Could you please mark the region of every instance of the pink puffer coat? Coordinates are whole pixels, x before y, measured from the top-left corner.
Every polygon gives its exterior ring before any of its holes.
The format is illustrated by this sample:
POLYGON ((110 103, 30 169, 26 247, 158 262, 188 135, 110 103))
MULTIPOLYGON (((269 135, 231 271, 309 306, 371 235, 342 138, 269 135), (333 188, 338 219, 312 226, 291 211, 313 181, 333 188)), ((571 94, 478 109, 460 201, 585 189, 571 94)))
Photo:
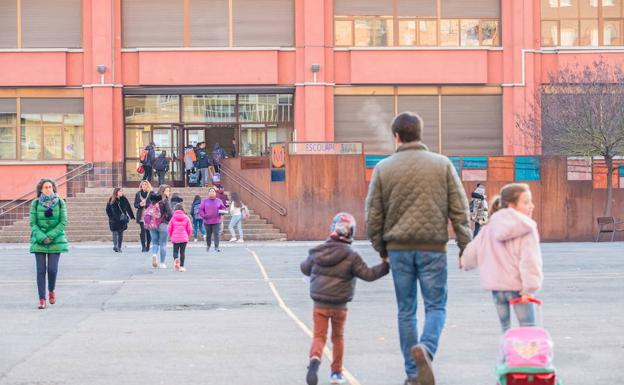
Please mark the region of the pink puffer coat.
POLYGON ((172 243, 185 243, 189 241, 192 231, 192 227, 191 222, 188 216, 182 210, 178 210, 174 212, 173 216, 168 225, 168 234, 170 239, 172 243))

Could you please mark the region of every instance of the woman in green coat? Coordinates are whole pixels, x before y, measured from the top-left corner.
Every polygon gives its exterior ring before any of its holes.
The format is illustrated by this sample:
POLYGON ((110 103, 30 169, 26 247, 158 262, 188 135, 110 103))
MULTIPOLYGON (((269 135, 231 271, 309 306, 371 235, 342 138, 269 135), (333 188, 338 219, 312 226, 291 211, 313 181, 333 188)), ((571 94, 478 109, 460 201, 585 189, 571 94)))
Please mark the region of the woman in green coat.
POLYGON ((32 201, 30 210, 31 242, 30 252, 35 254, 36 258, 37 280, 39 299, 39 309, 46 309, 46 271, 48 276, 49 303, 53 305, 56 301, 55 288, 60 253, 68 252, 68 243, 64 233, 67 220, 66 204, 57 194, 57 189, 53 180, 43 178, 36 186, 37 197, 32 201))

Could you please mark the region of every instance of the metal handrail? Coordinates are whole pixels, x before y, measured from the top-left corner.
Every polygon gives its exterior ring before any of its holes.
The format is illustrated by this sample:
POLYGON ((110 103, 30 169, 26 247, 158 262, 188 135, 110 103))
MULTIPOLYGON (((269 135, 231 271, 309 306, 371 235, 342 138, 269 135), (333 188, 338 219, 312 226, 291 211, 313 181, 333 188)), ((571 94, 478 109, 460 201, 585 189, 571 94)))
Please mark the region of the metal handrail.
POLYGON ((220 171, 225 175, 229 177, 232 181, 236 183, 241 187, 246 190, 256 198, 277 213, 282 216, 286 216, 287 212, 287 209, 269 195, 262 191, 256 188, 252 183, 248 181, 243 177, 239 175, 227 166, 220 164, 220 171))
MULTIPOLYGON (((57 187, 65 184, 70 181, 79 177, 91 171, 94 167, 94 163, 88 162, 90 163, 85 163, 76 168, 71 170, 55 179, 55 182, 57 182, 57 187), (69 175, 77 172, 82 169, 84 169, 76 175, 69 177, 69 175), (63 182, 58 182, 62 179, 66 179, 63 182)), ((34 197, 24 200, 23 199, 37 193, 35 189, 18 197, 11 201, 0 206, 0 217, 32 201, 34 197), (23 201, 22 202, 9 208, 5 210, 5 207, 9 206, 19 201, 23 201)))

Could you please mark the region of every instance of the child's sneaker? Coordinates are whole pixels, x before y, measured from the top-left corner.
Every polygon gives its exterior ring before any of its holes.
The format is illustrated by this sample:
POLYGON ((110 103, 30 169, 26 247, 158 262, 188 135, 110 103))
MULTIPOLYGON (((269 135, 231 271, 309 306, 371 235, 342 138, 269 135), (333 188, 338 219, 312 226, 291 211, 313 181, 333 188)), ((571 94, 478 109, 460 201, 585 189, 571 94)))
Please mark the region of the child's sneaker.
POLYGON ((243 238, 239 238, 237 241, 237 243, 244 243, 244 242, 243 238))
POLYGON ((232 238, 228 241, 231 242, 235 242, 238 240, 235 238, 236 237, 232 238))
POLYGON ((332 372, 330 376, 330 383, 333 384, 344 384, 347 382, 346 381, 344 377, 341 372, 332 372))
POLYGON ((181 270, 180 269, 180 262, 179 258, 176 258, 174 264, 174 269, 177 271, 181 270))
POLYGON ((186 272, 186 268, 184 267, 180 267, 179 270, 179 272, 186 272))
POLYGON ((221 249, 219 248, 215 248, 216 253, 217 252, 221 252, 221 249))
POLYGON ((162 263, 160 263, 159 268, 161 269, 165 269, 167 268, 166 264, 162 263))
POLYGON ((196 238, 195 237, 194 242, 198 242, 198 239, 196 238))
POLYGON ((307 373, 306 378, 307 385, 317 385, 318 381, 318 374, 317 374, 320 364, 320 360, 317 358, 312 358, 310 360, 307 373))
POLYGON ((153 268, 157 268, 158 266, 158 259, 156 254, 153 254, 152 257, 152 266, 153 268))

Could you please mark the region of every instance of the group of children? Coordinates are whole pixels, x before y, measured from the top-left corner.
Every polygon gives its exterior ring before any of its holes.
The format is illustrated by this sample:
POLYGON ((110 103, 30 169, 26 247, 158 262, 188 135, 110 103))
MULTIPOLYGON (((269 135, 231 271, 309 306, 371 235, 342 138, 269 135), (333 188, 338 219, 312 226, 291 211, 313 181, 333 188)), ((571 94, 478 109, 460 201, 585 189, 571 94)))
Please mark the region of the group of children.
MULTIPOLYGON (((519 297, 522 302, 514 307, 520 326, 535 326, 535 307, 529 300, 533 294, 541 288, 543 276, 539 236, 536 222, 531 218, 534 206, 530 189, 527 184, 513 183, 503 187, 499 196, 494 199, 487 224, 481 223, 482 227, 474 239, 460 255, 460 267, 466 271, 479 267, 481 284, 484 289, 492 292, 493 299, 503 332, 510 328, 510 302, 519 297)), ((371 281, 381 278, 389 272, 388 258, 383 258, 382 262, 370 269, 351 245, 356 229, 355 219, 349 213, 339 213, 333 220, 329 239, 324 243, 310 250, 307 259, 300 264, 303 275, 310 276, 310 295, 314 302, 313 310, 314 336, 309 355, 309 362, 306 379, 308 385, 316 385, 318 381, 318 371, 330 321, 332 326, 333 361, 331 365, 330 381, 333 385, 346 383, 342 370, 344 346, 343 336, 347 312, 347 303, 353 299, 355 278, 371 281)))

